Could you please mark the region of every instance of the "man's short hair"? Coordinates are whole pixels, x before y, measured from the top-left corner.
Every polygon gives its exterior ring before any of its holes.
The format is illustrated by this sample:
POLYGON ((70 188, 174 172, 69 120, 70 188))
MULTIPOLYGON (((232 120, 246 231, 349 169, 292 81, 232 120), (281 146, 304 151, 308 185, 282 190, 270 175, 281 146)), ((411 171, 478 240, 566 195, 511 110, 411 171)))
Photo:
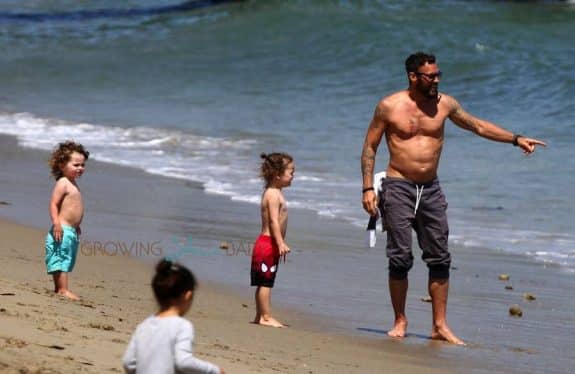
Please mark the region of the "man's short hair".
POLYGON ((406 59, 405 64, 406 72, 408 73, 413 72, 417 72, 418 68, 426 64, 435 64, 436 60, 435 56, 431 54, 427 54, 423 52, 419 52, 412 54, 406 59))

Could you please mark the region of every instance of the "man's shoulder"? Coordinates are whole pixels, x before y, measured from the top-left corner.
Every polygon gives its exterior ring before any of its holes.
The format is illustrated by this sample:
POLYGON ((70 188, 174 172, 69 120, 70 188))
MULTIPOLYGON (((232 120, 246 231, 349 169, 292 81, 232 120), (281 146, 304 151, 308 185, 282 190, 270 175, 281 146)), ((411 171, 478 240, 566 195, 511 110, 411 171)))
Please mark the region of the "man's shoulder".
POLYGON ((457 103, 457 101, 451 96, 445 93, 441 92, 440 94, 439 92, 439 105, 444 105, 450 107, 452 107, 456 105, 457 103))
POLYGON ((382 98, 379 102, 378 105, 384 107, 388 106, 392 106, 396 104, 405 100, 409 100, 409 95, 407 90, 401 90, 403 91, 398 91, 382 98))
POLYGON ((385 118, 392 114, 397 108, 402 106, 402 103, 408 102, 409 98, 407 91, 399 91, 382 98, 377 104, 376 111, 381 118, 385 118))

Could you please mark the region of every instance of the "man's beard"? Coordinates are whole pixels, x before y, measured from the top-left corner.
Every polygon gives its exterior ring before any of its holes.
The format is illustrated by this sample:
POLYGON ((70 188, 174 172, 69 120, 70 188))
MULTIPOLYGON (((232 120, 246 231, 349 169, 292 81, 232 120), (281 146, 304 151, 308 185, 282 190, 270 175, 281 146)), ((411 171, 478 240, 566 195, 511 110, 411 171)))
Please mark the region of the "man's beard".
POLYGON ((438 86, 433 86, 429 88, 426 95, 428 98, 432 98, 436 99, 438 96, 438 86))
POLYGON ((427 98, 432 99, 437 99, 439 91, 438 90, 438 85, 433 84, 428 86, 421 84, 419 86, 418 84, 418 89, 421 94, 427 98))

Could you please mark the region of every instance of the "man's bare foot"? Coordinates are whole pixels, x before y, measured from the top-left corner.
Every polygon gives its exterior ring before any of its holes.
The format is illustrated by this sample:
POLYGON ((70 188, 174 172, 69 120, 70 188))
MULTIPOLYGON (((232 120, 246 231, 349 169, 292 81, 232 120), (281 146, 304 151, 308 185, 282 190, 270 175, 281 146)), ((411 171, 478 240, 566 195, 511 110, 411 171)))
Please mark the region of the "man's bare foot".
POLYGON ((282 328, 286 327, 287 326, 283 324, 272 317, 268 317, 267 319, 263 317, 261 317, 259 321, 254 323, 256 323, 265 326, 271 327, 282 328))
POLYGON ((396 320, 393 329, 389 330, 387 333, 388 336, 397 338, 401 338, 405 337, 407 326, 407 320, 396 320))
POLYGON ((69 299, 77 301, 81 299, 77 296, 77 295, 72 292, 68 290, 60 290, 56 293, 59 295, 69 299))
POLYGON ((431 335, 431 339, 436 340, 443 340, 453 344, 465 346, 467 344, 456 336, 454 334, 447 325, 445 325, 441 327, 435 326, 433 327, 431 335))

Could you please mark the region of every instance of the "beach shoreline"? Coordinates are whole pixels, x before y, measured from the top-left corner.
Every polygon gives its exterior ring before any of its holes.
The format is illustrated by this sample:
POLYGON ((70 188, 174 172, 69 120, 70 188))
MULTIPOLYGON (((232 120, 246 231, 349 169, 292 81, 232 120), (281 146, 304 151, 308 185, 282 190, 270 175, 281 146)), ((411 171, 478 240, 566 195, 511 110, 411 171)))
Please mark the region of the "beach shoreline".
MULTIPOLYGON (((18 148, 15 138, 0 136, 0 143, 6 159, 17 169, 35 164, 31 173, 23 180, 16 174, 9 179, 10 170, 3 170, 4 191, 12 191, 1 198, 5 203, 0 208, 0 230, 4 239, 0 245, 0 252, 5 264, 0 274, 1 294, 0 324, 4 326, 0 339, 0 367, 7 372, 50 370, 57 372, 121 372, 121 356, 135 325, 156 310, 149 285, 158 253, 147 256, 126 256, 119 253, 88 251, 86 241, 104 243, 119 238, 127 242, 133 228, 123 228, 115 233, 111 226, 93 227, 113 215, 126 219, 121 207, 110 214, 100 212, 96 215, 89 197, 95 198, 86 178, 79 182, 86 194, 87 214, 83 224, 85 232, 76 267, 70 277, 71 289, 82 297, 82 301, 74 302, 55 296, 51 290, 52 281, 45 271, 43 260, 43 242, 49 221, 44 201, 48 195, 36 196, 42 190, 48 193, 51 182, 42 160, 47 158, 47 152, 18 148)), ((253 290, 246 284, 207 281, 201 270, 201 260, 232 260, 239 256, 195 256, 191 253, 192 269, 199 277, 200 284, 194 306, 188 315, 197 330, 196 351, 200 357, 214 362, 232 373, 303 372, 321 373, 340 372, 379 372, 414 373, 424 367, 449 372, 450 364, 434 357, 434 349, 421 344, 403 346, 390 339, 382 338, 380 331, 373 337, 347 334, 341 331, 330 331, 325 316, 305 312, 305 308, 293 308, 276 298, 278 315, 292 327, 281 330, 259 327, 250 323, 254 313, 253 290)), ((202 227, 215 244, 224 236, 232 246, 235 237, 248 243, 259 227, 258 219, 250 219, 247 230, 244 222, 240 229, 215 230, 213 225, 226 227, 230 213, 220 212, 219 222, 206 219, 202 227)), ((138 171, 88 160, 87 174, 116 178, 123 175, 136 175, 154 179, 164 179, 138 171)), ((132 231, 132 241, 148 242, 156 236, 135 235, 132 231)), ((199 186, 187 184, 189 188, 203 195, 199 186)), ((240 253, 242 263, 250 253, 240 253)), ((163 188, 144 184, 143 189, 163 188)), ((224 200, 227 198, 203 196, 208 199, 224 200)), ((167 179, 167 183, 186 183, 167 179)), ((189 217, 193 224, 200 218, 189 217)), ((251 212, 252 205, 245 204, 251 212)), ((202 204, 196 198, 194 204, 202 204)))
MULTIPOLYGON (((410 329, 406 339, 397 341, 387 337, 385 328, 391 327, 392 311, 386 291, 386 260, 380 244, 374 249, 362 248, 365 233, 341 222, 324 218, 306 210, 290 209, 288 241, 294 252, 282 266, 272 300, 279 318, 292 326, 287 332, 263 330, 249 323, 253 316, 253 289, 249 287, 249 247, 259 231, 259 213, 256 205, 232 201, 224 196, 206 194, 198 184, 170 178, 159 177, 134 169, 89 160, 86 174, 79 183, 85 195, 87 211, 83 227, 83 243, 77 267, 72 276, 72 291, 78 283, 78 293, 92 303, 97 299, 101 309, 92 316, 97 326, 111 319, 97 319, 98 313, 127 320, 102 300, 120 296, 122 301, 114 299, 114 304, 131 311, 129 323, 121 324, 121 336, 112 338, 124 342, 138 322, 155 310, 148 286, 153 264, 162 256, 180 252, 180 260, 195 272, 201 284, 196 304, 189 316, 199 330, 206 329, 197 339, 199 356, 234 369, 227 372, 305 372, 302 368, 314 372, 411 372, 429 367, 448 372, 530 372, 530 367, 563 367, 535 339, 541 332, 558 334, 572 319, 562 301, 566 296, 556 288, 567 289, 573 280, 568 275, 519 256, 455 247, 448 317, 452 328, 471 346, 463 348, 429 340, 430 322, 430 304, 420 301, 426 294, 426 269, 418 260, 411 273, 408 306, 410 329), (130 246, 134 243, 161 243, 164 251, 136 256, 90 251, 94 243, 130 246), (524 319, 511 319, 506 312, 511 303, 519 303, 526 312, 524 319), (507 291, 496 276, 501 272, 510 273, 515 290, 507 291), (543 300, 529 303, 522 301, 521 292, 531 291, 543 300), (263 340, 249 347, 243 345, 254 337, 263 340), (270 362, 287 361, 289 365, 274 368, 270 362), (219 248, 223 240, 233 249, 225 252, 219 248), (266 358, 267 347, 277 347, 271 354, 275 359, 266 358), (553 313, 557 321, 546 322, 548 313, 553 313), (111 269, 112 282, 106 281, 107 269, 111 269)), ((0 173, 5 205, 0 206, 0 216, 10 241, 3 245, 8 264, 0 278, 8 291, 21 288, 26 301, 10 296, 2 307, 18 314, 5 316, 24 324, 28 314, 39 320, 28 305, 45 305, 55 312, 60 305, 47 291, 52 282, 44 274, 42 240, 48 224, 47 205, 51 184, 45 164, 47 152, 18 147, 14 137, 0 135, 0 143, 6 166, 0 173), (38 277, 33 280, 9 274, 12 267, 38 277), (20 238, 34 238, 35 242, 20 242, 20 238)), ((120 368, 119 358, 125 347, 118 343, 114 352, 93 355, 85 352, 66 356, 90 357, 91 364, 120 368)), ((17 330, 8 337, 25 341, 36 349, 34 336, 20 336, 17 330)), ((58 337, 65 339, 71 328, 65 326, 58 337)), ((37 354, 19 350, 22 358, 37 354)), ((70 321, 77 328, 84 328, 85 323, 70 321)), ((78 305, 65 302, 71 313, 78 305)), ((58 325, 58 318, 54 317, 49 324, 58 325)), ((9 356, 3 359, 15 367, 9 356)), ((565 364, 571 361, 566 351, 565 364)), ((81 307, 91 312, 96 308, 81 307)))

